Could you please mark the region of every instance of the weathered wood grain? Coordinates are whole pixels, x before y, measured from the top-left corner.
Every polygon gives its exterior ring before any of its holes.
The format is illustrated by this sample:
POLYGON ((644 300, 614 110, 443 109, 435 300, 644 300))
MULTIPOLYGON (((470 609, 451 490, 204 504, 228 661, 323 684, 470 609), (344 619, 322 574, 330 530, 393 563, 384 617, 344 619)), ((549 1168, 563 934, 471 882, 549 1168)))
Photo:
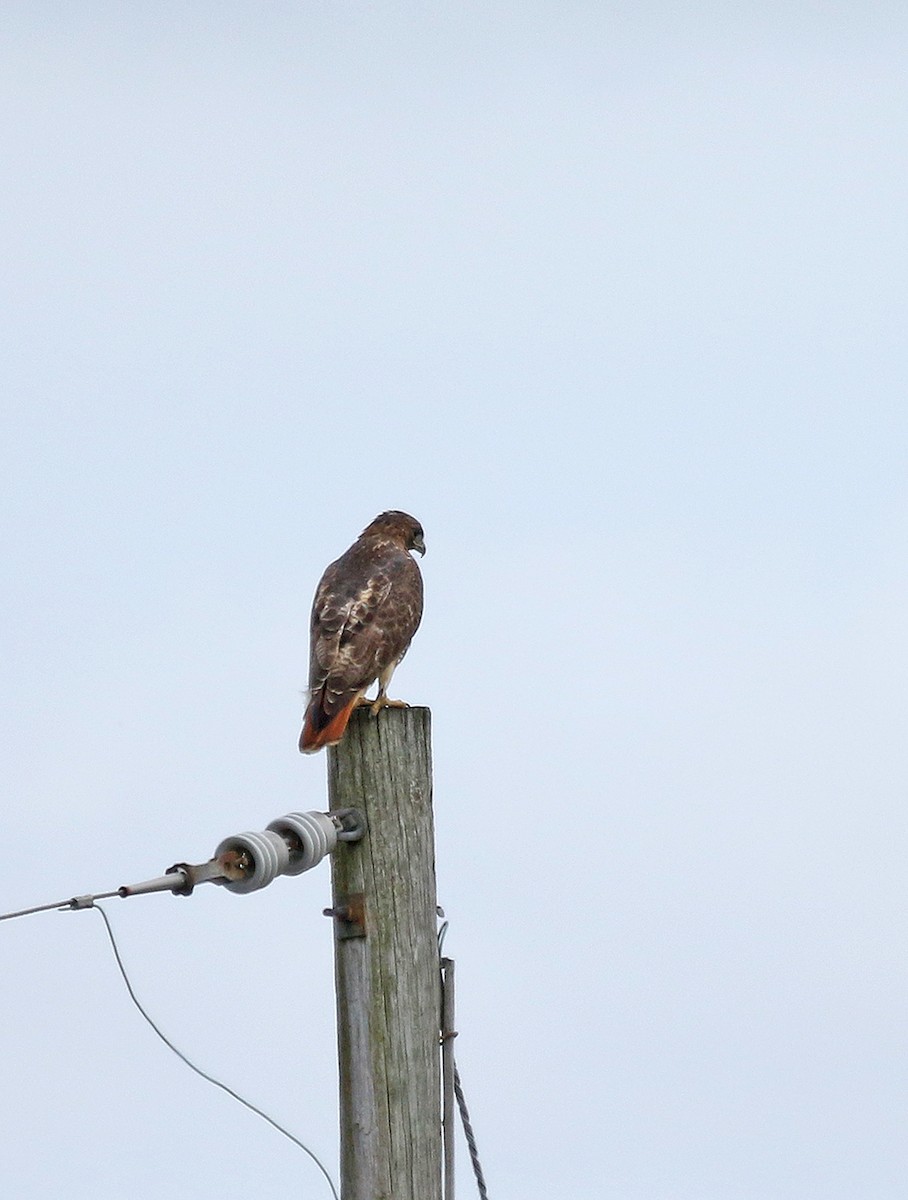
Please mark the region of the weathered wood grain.
POLYGON ((365 707, 355 712, 342 743, 328 751, 330 808, 357 807, 364 813, 369 831, 361 842, 341 845, 332 856, 334 907, 339 910, 353 896, 363 895, 365 936, 346 936, 353 930, 349 923, 335 917, 335 961, 340 1079, 341 1163, 341 1200, 441 1200, 441 1140, 439 1056, 439 994, 430 721, 428 708, 386 708, 373 719, 365 707))

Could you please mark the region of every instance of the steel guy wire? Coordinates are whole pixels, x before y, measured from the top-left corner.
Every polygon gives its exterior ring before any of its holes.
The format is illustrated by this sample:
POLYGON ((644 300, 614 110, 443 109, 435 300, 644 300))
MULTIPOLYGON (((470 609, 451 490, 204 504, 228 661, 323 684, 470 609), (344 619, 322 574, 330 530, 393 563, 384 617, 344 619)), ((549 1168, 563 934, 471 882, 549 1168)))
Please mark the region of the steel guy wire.
MULTIPOLYGON (((453 1070, 453 1087, 470 1155, 478 1190, 481 1200, 488 1200, 486 1185, 474 1133, 468 1111, 456 1060, 452 1053, 451 1062, 453 1070)), ((444 919, 436 934, 441 967, 448 960, 441 960, 442 950, 450 922, 444 919)), ((446 1029, 442 1027, 442 1038, 452 1038, 457 1036, 456 1031, 446 1029)), ((441 975, 442 993, 447 985, 443 969, 441 975)), ((443 909, 438 908, 438 916, 444 917, 443 909)))
POLYGON ((455 1093, 457 1100, 476 1180, 477 1186, 481 1200, 488 1200, 485 1180, 471 1123, 457 1066, 455 1061, 453 1078, 455 1093))

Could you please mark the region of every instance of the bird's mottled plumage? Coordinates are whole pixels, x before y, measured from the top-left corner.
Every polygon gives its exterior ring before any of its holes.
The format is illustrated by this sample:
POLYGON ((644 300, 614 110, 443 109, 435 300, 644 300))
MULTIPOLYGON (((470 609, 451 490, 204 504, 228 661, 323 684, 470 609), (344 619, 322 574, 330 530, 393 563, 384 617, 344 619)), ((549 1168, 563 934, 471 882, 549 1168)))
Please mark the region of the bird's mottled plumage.
POLYGON ((311 615, 309 698, 299 745, 302 752, 312 752, 341 740, 353 709, 376 678, 380 688, 372 711, 388 703, 386 689, 395 668, 407 650, 421 620, 423 605, 422 574, 409 551, 425 554, 422 528, 416 519, 400 511, 388 511, 375 518, 350 548, 325 570, 316 592, 311 615))

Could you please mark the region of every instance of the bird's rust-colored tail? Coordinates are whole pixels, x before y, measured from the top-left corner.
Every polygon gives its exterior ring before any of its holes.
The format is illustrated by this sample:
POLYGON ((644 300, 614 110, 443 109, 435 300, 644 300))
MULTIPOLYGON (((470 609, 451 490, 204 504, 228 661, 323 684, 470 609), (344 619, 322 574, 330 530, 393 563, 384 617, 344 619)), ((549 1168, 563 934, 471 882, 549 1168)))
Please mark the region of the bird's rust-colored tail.
POLYGON ((358 698, 354 697, 347 705, 326 721, 318 698, 314 698, 307 708, 298 748, 304 753, 313 753, 325 746, 337 744, 343 736, 358 698))

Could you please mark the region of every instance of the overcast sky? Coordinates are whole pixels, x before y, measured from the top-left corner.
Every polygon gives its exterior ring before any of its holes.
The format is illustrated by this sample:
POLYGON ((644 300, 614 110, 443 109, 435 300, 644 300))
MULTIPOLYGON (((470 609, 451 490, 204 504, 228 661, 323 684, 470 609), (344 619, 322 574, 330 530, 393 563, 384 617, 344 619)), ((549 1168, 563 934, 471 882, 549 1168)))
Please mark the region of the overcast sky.
MULTIPOLYGON (((381 509, 405 508, 426 527, 426 619, 391 690, 433 709, 438 881, 458 976, 458 1057, 493 1200, 901 1200, 908 1186, 908 968, 906 962, 908 579, 908 221, 908 7, 893 2, 448 4, 256 3, 29 3, 0 13, 2 315, 0 475, 4 911, 146 878, 290 810, 325 808, 325 758, 297 754, 311 597, 321 571, 381 509)), ((150 1200, 166 1193, 330 1197, 325 1181, 293 1144, 192 1074, 160 1044, 130 1004, 96 913, 53 913, 2 923, 0 1148, 4 1193, 21 1199, 150 1200)), ((336 1175, 337 1123, 329 867, 242 898, 214 888, 107 904, 138 994, 175 1043, 313 1146, 336 1175)), ((458 1195, 476 1194, 463 1157, 458 1195)))

